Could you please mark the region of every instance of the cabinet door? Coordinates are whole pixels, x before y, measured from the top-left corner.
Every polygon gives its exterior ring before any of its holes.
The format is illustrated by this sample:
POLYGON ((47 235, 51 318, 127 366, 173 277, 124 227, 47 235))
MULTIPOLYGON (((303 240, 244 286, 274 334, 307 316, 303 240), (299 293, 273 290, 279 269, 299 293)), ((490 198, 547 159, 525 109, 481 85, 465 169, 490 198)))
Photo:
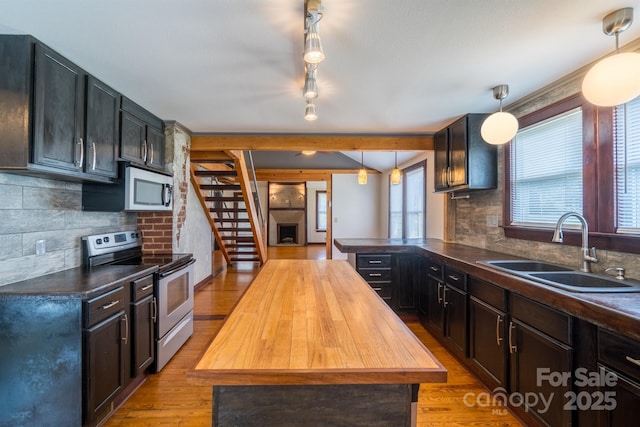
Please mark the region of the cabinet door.
POLYGON ((550 426, 571 426, 572 411, 564 410, 565 401, 565 393, 571 390, 571 380, 567 381, 567 385, 559 385, 545 380, 541 381, 541 386, 537 385, 539 368, 549 369, 548 373, 567 373, 572 374, 572 352, 571 348, 525 324, 513 319, 510 323, 510 328, 507 345, 511 347, 511 393, 518 393, 510 398, 514 399, 530 395, 544 396, 547 401, 551 398, 551 402, 546 409, 540 398, 537 405, 530 407, 526 406, 526 401, 519 406, 529 414, 550 426))
POLYGON ((86 151, 85 172, 108 177, 117 177, 117 151, 119 135, 119 118, 118 114, 120 101, 120 94, 95 78, 88 76, 87 81, 86 112, 86 151))
POLYGON ((505 313, 471 296, 469 306, 469 349, 471 362, 479 368, 483 379, 489 382, 489 388, 502 387, 506 389, 507 385, 507 344, 504 339, 506 330, 505 313))
POLYGON ((445 308, 445 324, 446 328, 445 335, 453 345, 453 349, 466 357, 467 353, 467 310, 466 293, 454 287, 446 285, 443 292, 443 304, 445 308))
POLYGON ((113 400, 122 389, 124 382, 124 346, 128 337, 127 315, 122 312, 109 318, 85 331, 85 394, 85 420, 94 420, 105 411, 113 400))
POLYGON ((146 142, 148 149, 146 164, 156 169, 164 170, 164 135, 162 130, 151 126, 147 126, 146 142))
POLYGON ((452 124, 449 128, 449 138, 450 174, 450 188, 467 184, 467 118, 463 117, 452 124))
POLYGON ((435 153, 434 166, 434 181, 435 191, 447 190, 448 186, 448 176, 447 178, 449 164, 448 143, 448 129, 446 128, 439 131, 434 134, 434 149, 435 153))
POLYGON ((132 346, 133 350, 132 359, 132 377, 136 377, 144 372, 145 369, 151 365, 154 360, 155 348, 155 335, 154 331, 155 325, 155 301, 152 294, 132 305, 132 346))
POLYGON ((43 45, 35 44, 35 87, 34 108, 33 163, 80 172, 82 168, 85 147, 82 140, 83 130, 83 71, 72 63, 43 45))
POLYGON ((442 303, 442 295, 444 291, 444 285, 442 281, 428 275, 427 286, 428 314, 427 317, 429 325, 443 336, 444 334, 444 311, 442 303))
POLYGON ((394 276, 393 281, 395 308, 399 311, 415 311, 418 305, 417 297, 418 287, 423 270, 420 257, 413 255, 394 255, 392 271, 394 276))
POLYGON ((145 150, 146 126, 145 122, 133 115, 125 111, 121 111, 120 157, 121 159, 128 160, 135 162, 144 162, 145 150))
POLYGON ((604 392, 614 392, 613 398, 615 401, 615 408, 611 410, 603 410, 601 413, 604 419, 602 424, 607 427, 623 427, 633 424, 632 420, 636 419, 640 405, 640 384, 637 383, 627 378, 623 375, 602 367, 608 375, 614 374, 618 377, 615 386, 601 389, 604 392))

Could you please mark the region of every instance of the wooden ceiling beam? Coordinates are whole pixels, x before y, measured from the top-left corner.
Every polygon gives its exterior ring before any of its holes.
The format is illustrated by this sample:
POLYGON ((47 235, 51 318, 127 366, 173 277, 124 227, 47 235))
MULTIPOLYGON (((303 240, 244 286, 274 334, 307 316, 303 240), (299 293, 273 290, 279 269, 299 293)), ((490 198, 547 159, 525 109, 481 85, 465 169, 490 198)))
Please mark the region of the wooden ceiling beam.
POLYGON ((191 136, 191 151, 240 150, 285 151, 313 150, 318 151, 410 151, 433 150, 433 135, 309 135, 267 134, 260 135, 252 134, 196 134, 191 136))
MULTIPOLYGON (((269 169, 256 169, 256 179, 259 181, 279 181, 292 182, 315 181, 327 181, 331 179, 331 175, 336 174, 357 174, 359 170, 325 169, 269 169)), ((367 169, 367 173, 372 174, 379 174, 379 171, 367 169)))

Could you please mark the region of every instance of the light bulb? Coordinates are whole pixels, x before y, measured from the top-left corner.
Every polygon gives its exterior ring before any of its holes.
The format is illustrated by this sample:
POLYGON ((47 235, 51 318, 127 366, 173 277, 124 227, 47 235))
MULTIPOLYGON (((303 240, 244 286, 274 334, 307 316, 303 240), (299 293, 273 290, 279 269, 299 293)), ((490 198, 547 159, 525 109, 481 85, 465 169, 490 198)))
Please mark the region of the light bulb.
POLYGON ((499 111, 486 118, 481 127, 481 136, 487 143, 495 145, 505 144, 514 138, 519 128, 518 121, 512 114, 505 112, 499 111))

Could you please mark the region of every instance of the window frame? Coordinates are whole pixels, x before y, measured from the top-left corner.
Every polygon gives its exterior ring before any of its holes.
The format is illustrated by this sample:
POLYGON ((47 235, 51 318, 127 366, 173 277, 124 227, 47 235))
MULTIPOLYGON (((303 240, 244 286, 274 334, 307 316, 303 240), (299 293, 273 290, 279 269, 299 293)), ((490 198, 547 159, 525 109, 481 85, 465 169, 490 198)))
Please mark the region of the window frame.
MULTIPOLYGON (((315 231, 318 232, 327 232, 327 226, 323 229, 319 227, 319 223, 318 220, 320 211, 319 210, 320 203, 319 202, 319 194, 321 193, 325 194, 325 209, 324 213, 326 217, 327 213, 327 192, 326 190, 317 190, 315 193, 315 199, 316 203, 315 208, 315 231)), ((328 217, 327 216, 326 222, 328 221, 328 217)))
MULTIPOLYGON (((640 253, 640 236, 628 234, 616 233, 615 228, 616 215, 615 208, 613 117, 613 107, 597 107, 591 104, 579 93, 519 118, 520 127, 523 128, 578 107, 582 107, 583 123, 583 169, 582 173, 583 187, 583 214, 589 226, 590 245, 603 250, 611 250, 630 253, 640 253)), ((551 242, 554 227, 528 227, 511 225, 511 142, 503 148, 503 227, 505 237, 542 242, 551 242)), ((579 230, 565 229, 564 234, 564 243, 573 246, 581 246, 581 234, 579 230)))
MULTIPOLYGON (((422 168, 423 172, 423 191, 424 193, 422 210, 423 214, 423 234, 422 239, 426 239, 427 223, 427 197, 426 193, 427 183, 426 179, 427 169, 427 161, 425 159, 402 169, 401 172, 402 176, 400 185, 402 185, 402 239, 405 239, 407 234, 407 222, 406 218, 407 212, 407 207, 406 203, 407 199, 406 181, 406 173, 422 168)), ((390 174, 389 177, 389 195, 388 236, 390 235, 391 227, 391 205, 390 201, 391 199, 390 195, 391 189, 390 174)))

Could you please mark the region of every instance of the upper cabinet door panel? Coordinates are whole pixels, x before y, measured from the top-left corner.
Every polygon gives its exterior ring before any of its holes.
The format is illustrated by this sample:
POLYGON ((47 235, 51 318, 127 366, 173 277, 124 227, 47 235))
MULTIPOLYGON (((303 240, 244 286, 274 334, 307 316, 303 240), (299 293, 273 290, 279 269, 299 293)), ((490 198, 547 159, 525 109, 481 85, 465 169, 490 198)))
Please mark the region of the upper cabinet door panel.
POLYGON ((125 111, 122 111, 121 116, 121 128, 120 151, 120 158, 136 162, 140 162, 143 161, 143 147, 145 143, 146 131, 146 126, 145 122, 133 115, 125 111))
POLYGON ((435 153, 434 174, 434 185, 436 191, 446 190, 448 187, 448 176, 447 178, 449 164, 448 151, 448 129, 446 128, 439 131, 434 134, 434 149, 435 153))
POLYGON ((35 101, 33 158, 34 163, 79 171, 82 167, 83 150, 81 137, 82 133, 83 101, 83 73, 81 69, 69 61, 44 46, 36 44, 35 51, 35 101))
POLYGON ((454 123, 449 127, 450 137, 449 143, 450 147, 450 166, 451 170, 450 174, 450 186, 453 187, 459 186, 467 184, 467 118, 463 117, 454 123))
POLYGON ((119 138, 119 116, 120 94, 110 87, 91 76, 87 77, 86 124, 86 141, 87 159, 85 163, 85 172, 110 177, 117 177, 117 150, 119 138))
POLYGON ((147 146, 149 151, 147 157, 147 165, 159 169, 164 169, 164 135, 162 130, 148 125, 147 130, 147 146))

